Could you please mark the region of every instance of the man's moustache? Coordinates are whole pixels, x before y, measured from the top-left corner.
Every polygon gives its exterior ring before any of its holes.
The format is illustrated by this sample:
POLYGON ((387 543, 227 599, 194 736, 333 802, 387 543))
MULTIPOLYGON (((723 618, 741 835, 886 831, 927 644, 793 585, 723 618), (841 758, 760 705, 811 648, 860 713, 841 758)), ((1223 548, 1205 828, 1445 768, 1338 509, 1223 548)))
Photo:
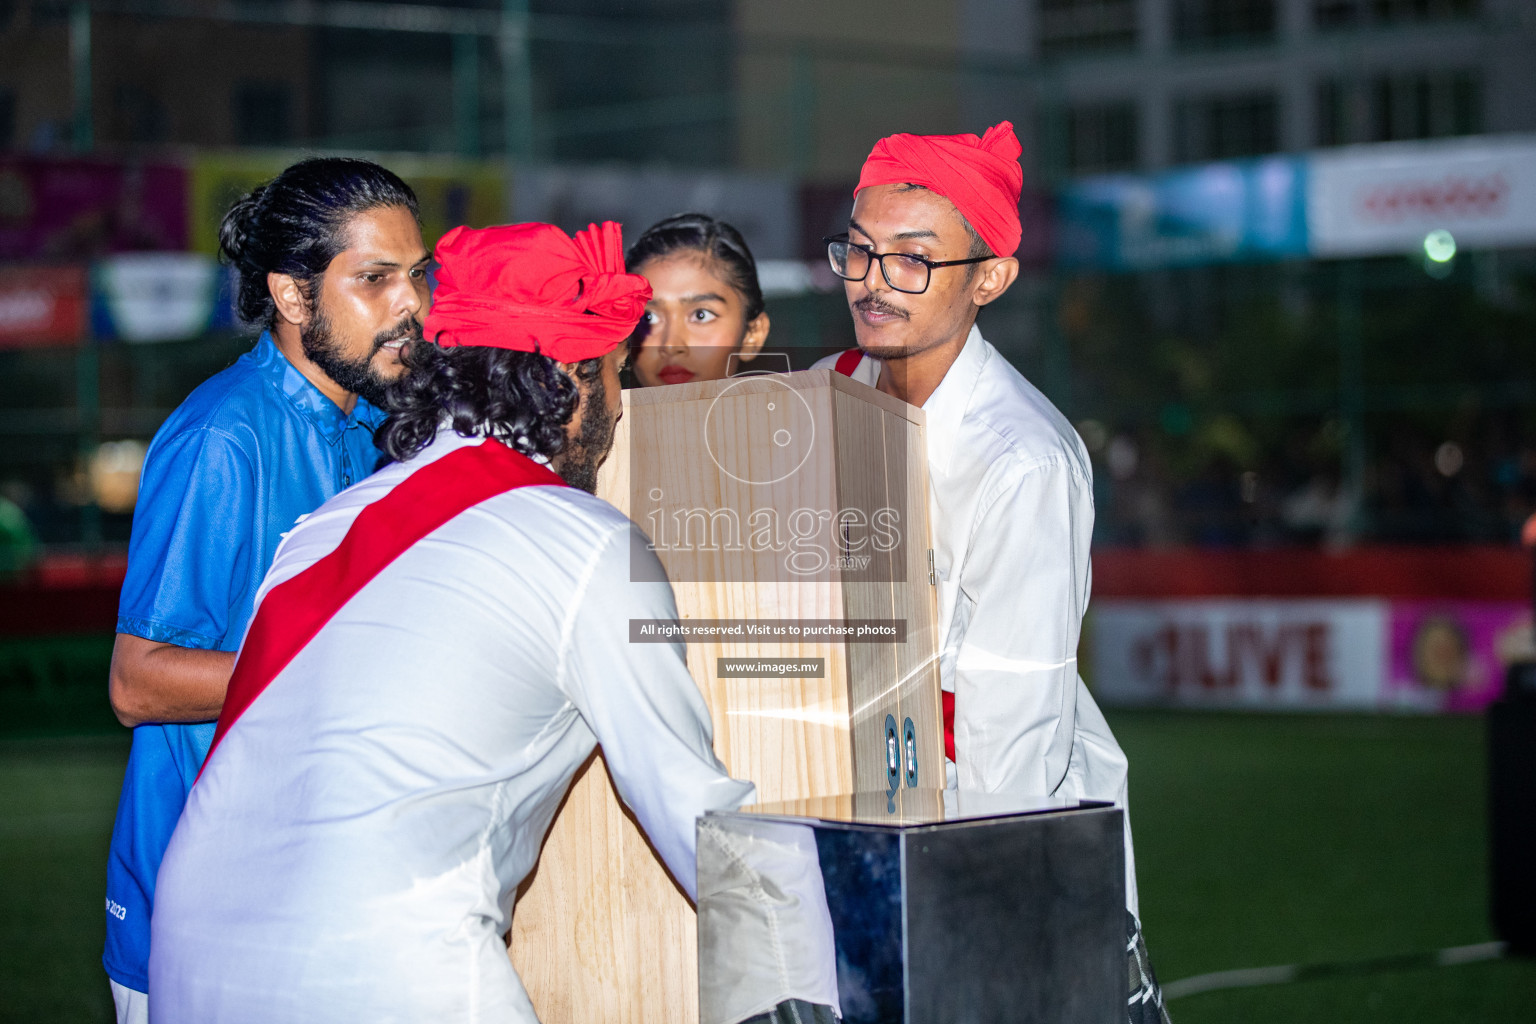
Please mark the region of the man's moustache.
POLYGON ((386 344, 396 341, 414 342, 423 340, 424 336, 422 325, 414 319, 410 319, 392 328, 377 335, 373 345, 374 352, 378 351, 386 344))
POLYGON ((866 297, 853 302, 853 308, 862 311, 868 311, 886 315, 892 315, 906 318, 910 315, 906 311, 872 297, 866 297))

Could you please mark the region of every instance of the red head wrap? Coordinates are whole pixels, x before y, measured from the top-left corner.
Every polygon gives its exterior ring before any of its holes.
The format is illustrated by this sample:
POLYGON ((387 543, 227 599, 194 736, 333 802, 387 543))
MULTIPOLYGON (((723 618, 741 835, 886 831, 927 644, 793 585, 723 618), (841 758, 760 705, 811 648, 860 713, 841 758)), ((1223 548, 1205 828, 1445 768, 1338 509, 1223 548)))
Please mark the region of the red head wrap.
POLYGON ((540 353, 562 363, 571 363, 608 354, 631 334, 652 294, 645 277, 625 273, 620 226, 612 221, 577 232, 572 238, 550 224, 528 223, 476 229, 456 227, 441 238, 434 253, 440 264, 432 306, 424 323, 425 337, 443 347, 484 346, 540 353))
POLYGON ((942 136, 892 135, 877 142, 862 169, 857 189, 878 185, 908 183, 922 186, 950 200, 997 256, 1011 256, 1017 250, 1022 234, 1018 205, 1024 177, 1018 160, 1023 151, 1010 121, 989 128, 981 139, 973 134, 942 136))

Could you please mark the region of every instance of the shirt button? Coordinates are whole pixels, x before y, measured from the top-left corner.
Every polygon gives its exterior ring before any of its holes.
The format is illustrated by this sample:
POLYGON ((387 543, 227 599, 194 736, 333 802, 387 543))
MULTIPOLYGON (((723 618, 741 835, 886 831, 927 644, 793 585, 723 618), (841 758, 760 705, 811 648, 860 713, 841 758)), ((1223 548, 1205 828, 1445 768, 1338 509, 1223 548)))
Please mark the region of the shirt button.
POLYGON ((343 475, 343 487, 349 487, 352 481, 349 475, 343 475))

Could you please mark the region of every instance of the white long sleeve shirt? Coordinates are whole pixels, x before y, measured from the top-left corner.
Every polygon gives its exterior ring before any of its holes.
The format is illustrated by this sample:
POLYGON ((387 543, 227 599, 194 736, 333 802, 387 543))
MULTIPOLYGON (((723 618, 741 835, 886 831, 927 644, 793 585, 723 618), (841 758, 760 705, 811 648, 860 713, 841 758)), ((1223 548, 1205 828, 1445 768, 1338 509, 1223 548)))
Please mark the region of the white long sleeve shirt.
MULTIPOLYGON (((1094 517, 1091 464, 1082 442, 1066 418, 973 327, 959 355, 925 405, 932 538, 938 582, 941 686, 955 695, 955 760, 950 782, 961 790, 1110 800, 1127 807, 1127 761, 1077 671, 1077 650, 1091 588, 1090 546, 1094 517)), ((1126 829, 1127 906, 1135 914, 1138 904, 1128 815, 1126 829)), ((865 355, 850 376, 875 387, 882 364, 865 355)), ((817 362, 817 368, 833 368, 836 356, 817 362)))
MULTIPOLYGON (((695 820, 704 811, 750 803, 754 787, 730 778, 713 753, 709 712, 676 644, 629 644, 628 619, 677 617, 667 583, 630 582, 634 525, 605 502, 567 486, 523 486, 476 504, 416 542, 353 596, 250 705, 211 755, 180 820, 159 874, 150 966, 151 1018, 156 1024, 440 1021, 532 1023, 537 1020, 504 948, 516 887, 533 866, 552 817, 577 768, 601 742, 615 783, 679 883, 692 895, 695 884, 695 820)), ((257 601, 335 549, 361 510, 437 459, 480 442, 443 431, 425 452, 338 495, 298 525, 281 545, 257 601)))

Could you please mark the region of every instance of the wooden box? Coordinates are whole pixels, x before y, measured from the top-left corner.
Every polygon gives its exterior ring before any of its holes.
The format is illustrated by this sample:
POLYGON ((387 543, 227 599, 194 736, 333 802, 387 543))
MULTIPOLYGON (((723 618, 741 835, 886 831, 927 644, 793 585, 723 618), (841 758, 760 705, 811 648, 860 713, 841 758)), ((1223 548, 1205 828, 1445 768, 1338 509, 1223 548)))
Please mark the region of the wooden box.
MULTIPOLYGON (((683 625, 719 624, 744 630, 687 645, 688 666, 711 710, 717 753, 733 776, 756 782, 760 802, 944 785, 935 600, 928 534, 929 507, 922 411, 827 369, 627 391, 614 449, 601 473, 599 492, 646 531, 674 587, 683 625), (727 674, 722 659, 797 659, 820 664, 820 674, 755 677, 727 674), (749 624, 776 631, 766 636, 744 631, 749 624)), ((517 896, 510 953, 544 1024, 697 1021, 696 927, 693 910, 618 799, 598 754, 579 773, 546 841, 538 867, 517 896)))

